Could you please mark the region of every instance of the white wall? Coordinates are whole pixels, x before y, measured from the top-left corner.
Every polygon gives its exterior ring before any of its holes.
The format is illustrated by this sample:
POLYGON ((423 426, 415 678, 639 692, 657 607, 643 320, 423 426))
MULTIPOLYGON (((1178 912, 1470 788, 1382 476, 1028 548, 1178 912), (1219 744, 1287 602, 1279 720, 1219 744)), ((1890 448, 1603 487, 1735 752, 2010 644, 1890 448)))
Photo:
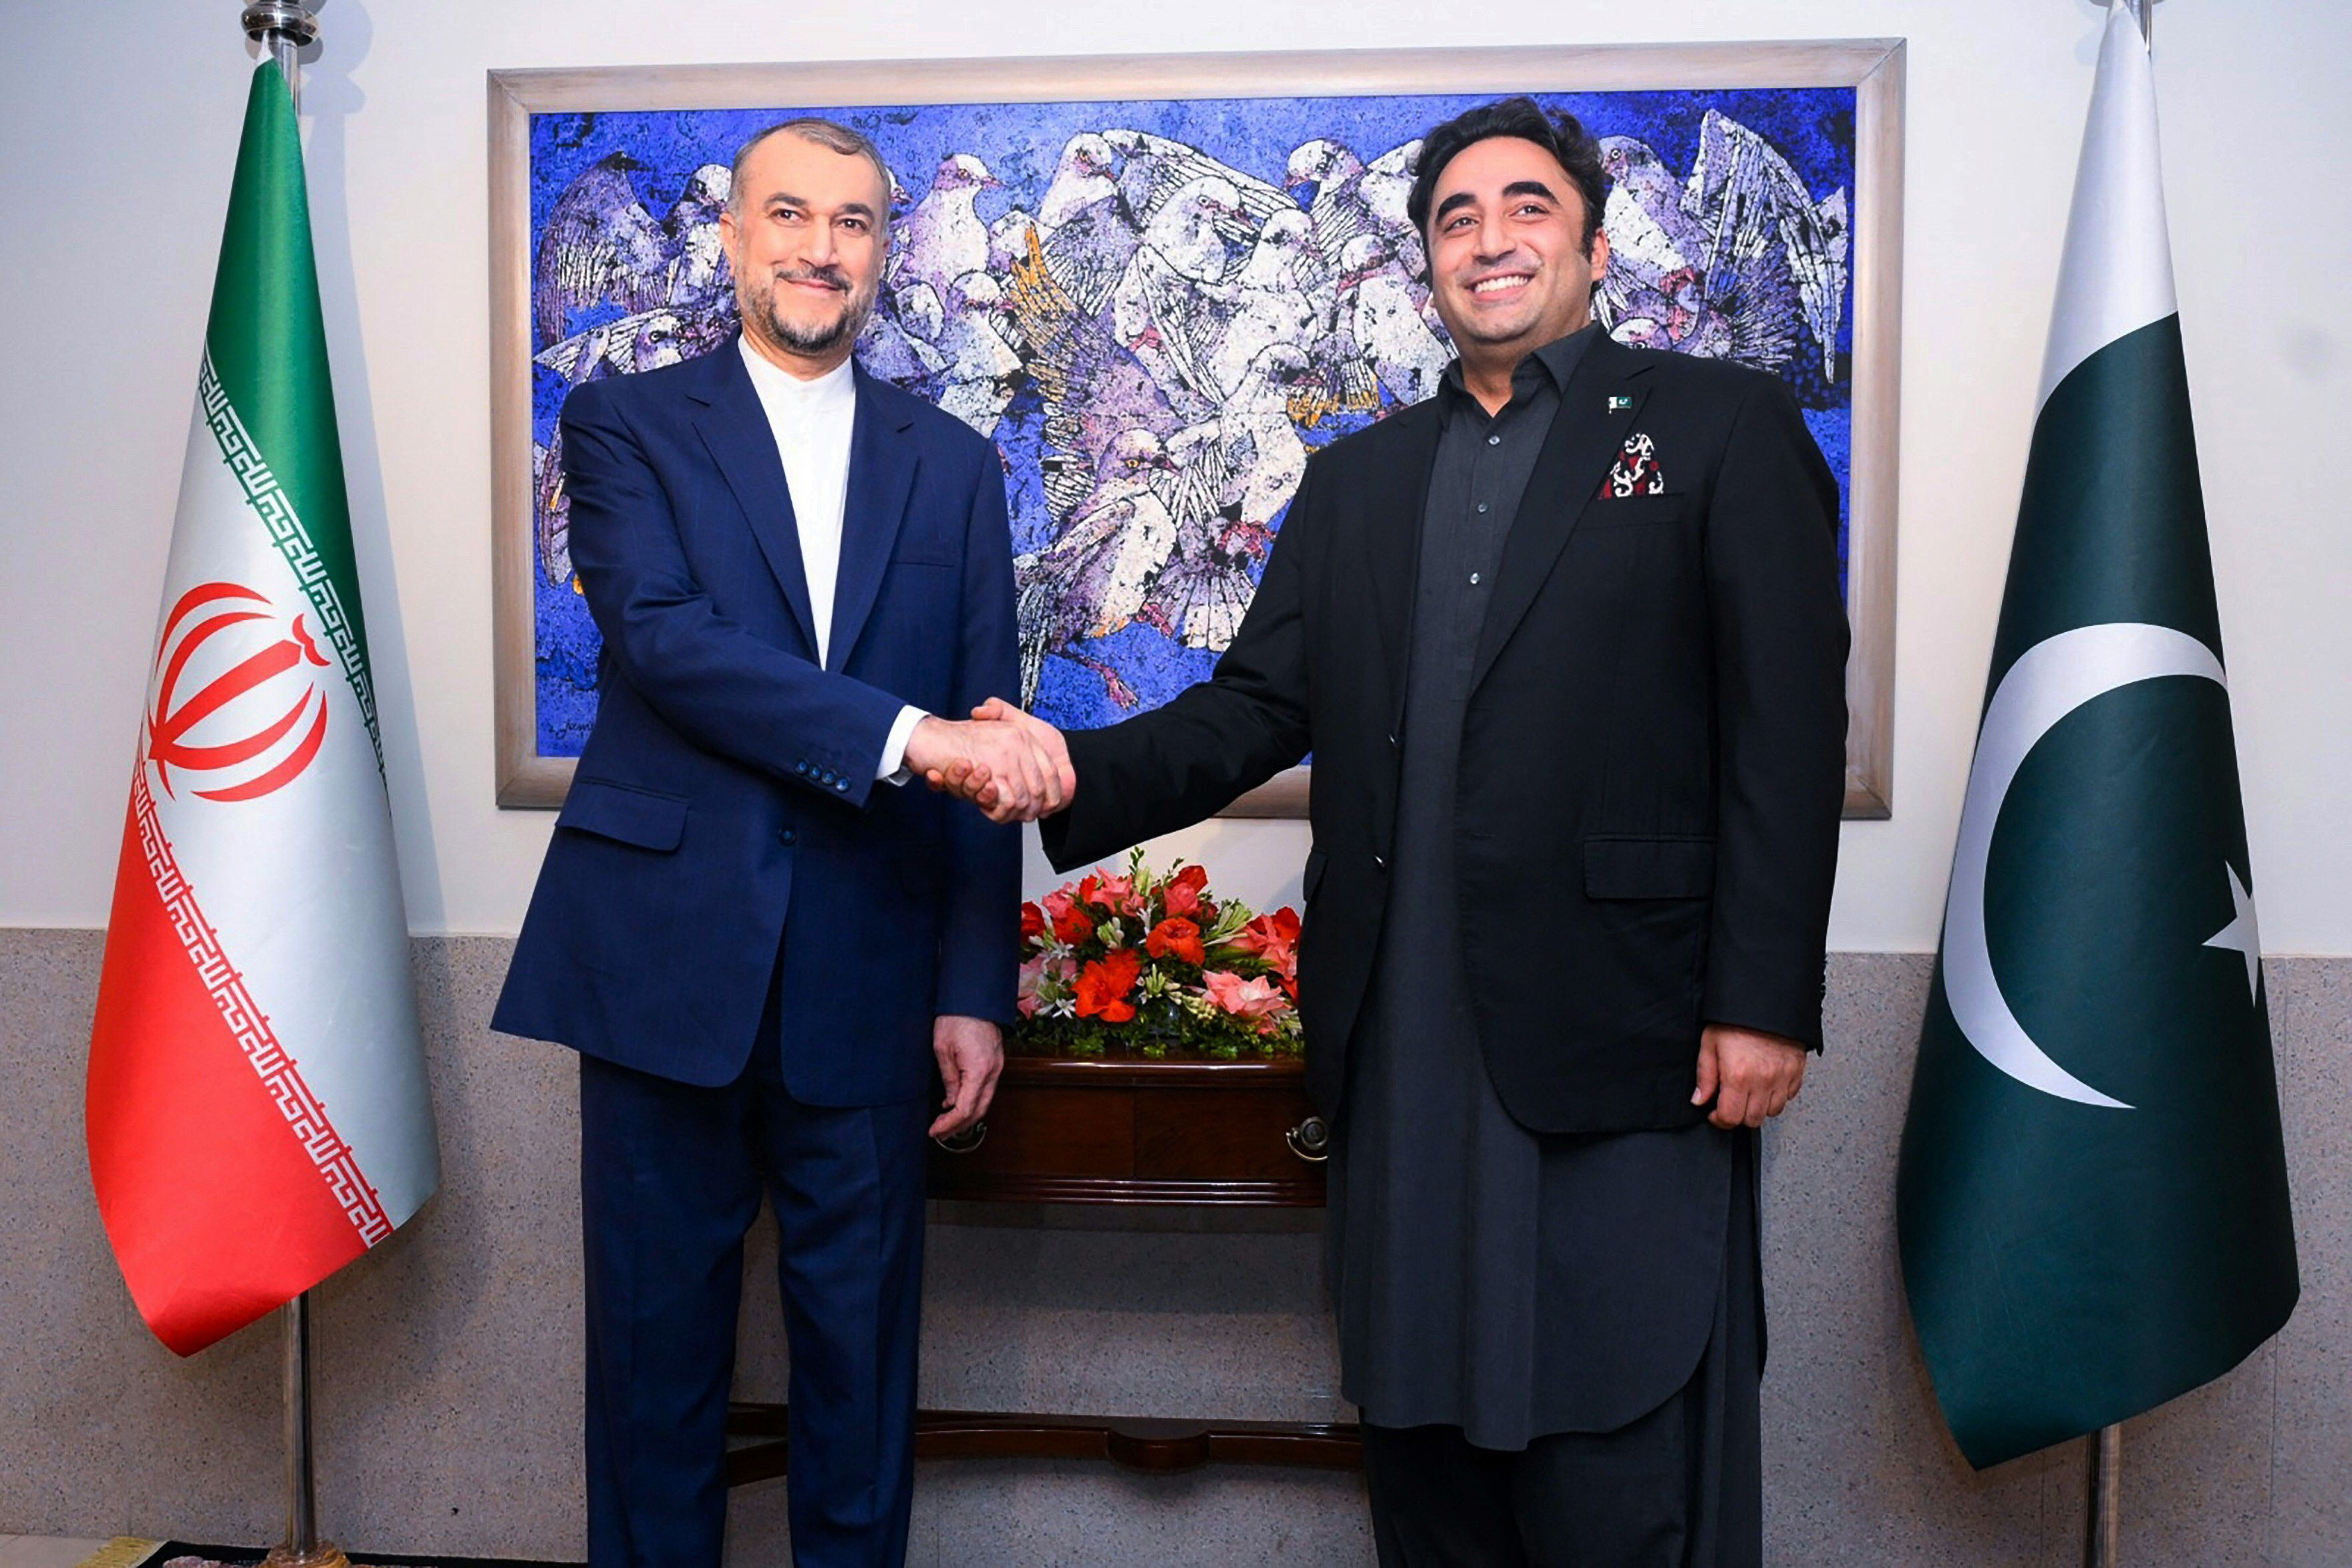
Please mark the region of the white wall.
MULTIPOLYGON (((1676 7, 1557 0, 1492 26, 1486 9, 1409 0, 1192 0, 1181 6, 1075 7, 1036 0, 790 7, 758 1, 327 0, 324 48, 306 85, 314 218, 412 925, 421 931, 511 931, 520 921, 551 818, 492 805, 484 71, 528 66, 1357 47, 1896 36, 1911 40, 1895 818, 1848 826, 1832 937, 1839 948, 1931 947, 2002 578, 2097 28, 2091 0, 1738 0, 1676 7)), ((0 421, 0 925, 98 925, 105 919, 193 382, 248 70, 230 0, 151 0, 101 8, 10 4, 0 34, 0 284, 10 304, 0 421)), ((2352 14, 2308 0, 2199 0, 2160 7, 2157 29, 2174 241, 2267 947, 2351 953, 2352 544, 2343 526, 2352 449, 2344 429, 2351 214, 2337 161, 2352 132, 2352 14)), ((1295 895, 1304 825, 1222 823, 1178 840, 1233 892, 1259 901, 1295 895)))

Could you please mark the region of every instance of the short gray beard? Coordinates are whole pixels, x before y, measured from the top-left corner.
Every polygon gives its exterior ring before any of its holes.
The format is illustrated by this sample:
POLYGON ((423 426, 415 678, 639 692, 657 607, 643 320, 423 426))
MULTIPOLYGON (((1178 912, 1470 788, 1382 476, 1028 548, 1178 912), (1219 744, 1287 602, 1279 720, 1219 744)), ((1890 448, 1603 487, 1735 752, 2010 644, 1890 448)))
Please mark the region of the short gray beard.
POLYGON ((849 291, 843 313, 829 325, 809 329, 791 324, 775 306, 776 280, 772 277, 752 291, 746 316, 754 315, 764 323, 769 338, 793 353, 814 357, 830 353, 845 342, 854 342, 870 319, 876 303, 877 289, 849 291))

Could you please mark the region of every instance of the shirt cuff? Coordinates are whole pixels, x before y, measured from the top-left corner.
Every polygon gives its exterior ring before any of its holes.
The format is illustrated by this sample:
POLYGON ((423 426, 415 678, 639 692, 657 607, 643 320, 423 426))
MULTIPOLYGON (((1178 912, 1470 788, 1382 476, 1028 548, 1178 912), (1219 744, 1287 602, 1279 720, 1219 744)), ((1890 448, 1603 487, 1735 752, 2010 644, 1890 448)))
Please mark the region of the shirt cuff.
POLYGON ((904 755, 915 728, 929 715, 923 710, 911 705, 903 706, 887 735, 876 776, 877 780, 900 787, 909 781, 911 775, 904 765, 904 755))

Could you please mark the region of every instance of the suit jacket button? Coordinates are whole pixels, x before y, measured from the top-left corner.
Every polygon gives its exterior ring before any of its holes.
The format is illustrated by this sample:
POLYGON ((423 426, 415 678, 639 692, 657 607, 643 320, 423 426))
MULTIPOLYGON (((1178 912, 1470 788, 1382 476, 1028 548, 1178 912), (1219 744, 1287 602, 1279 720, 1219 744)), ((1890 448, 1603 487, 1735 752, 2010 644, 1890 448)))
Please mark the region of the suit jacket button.
POLYGON ((848 781, 845 779, 835 778, 835 786, 837 791, 845 792, 848 789, 848 781))
POLYGON ((796 764, 795 772, 800 776, 806 777, 809 772, 809 765, 803 761, 796 764))
POLYGON ((779 842, 788 847, 796 844, 796 831, 789 828, 777 829, 776 837, 779 842))

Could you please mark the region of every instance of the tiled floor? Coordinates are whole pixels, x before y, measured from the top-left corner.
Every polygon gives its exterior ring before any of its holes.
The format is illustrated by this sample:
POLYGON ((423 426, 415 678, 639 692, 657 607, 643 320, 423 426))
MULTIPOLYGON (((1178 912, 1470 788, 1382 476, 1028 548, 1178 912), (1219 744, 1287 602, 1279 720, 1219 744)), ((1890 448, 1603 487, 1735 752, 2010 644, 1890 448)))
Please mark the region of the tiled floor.
POLYGON ((0 1536, 0 1568, 74 1568, 108 1542, 100 1540, 37 1536, 0 1536))

